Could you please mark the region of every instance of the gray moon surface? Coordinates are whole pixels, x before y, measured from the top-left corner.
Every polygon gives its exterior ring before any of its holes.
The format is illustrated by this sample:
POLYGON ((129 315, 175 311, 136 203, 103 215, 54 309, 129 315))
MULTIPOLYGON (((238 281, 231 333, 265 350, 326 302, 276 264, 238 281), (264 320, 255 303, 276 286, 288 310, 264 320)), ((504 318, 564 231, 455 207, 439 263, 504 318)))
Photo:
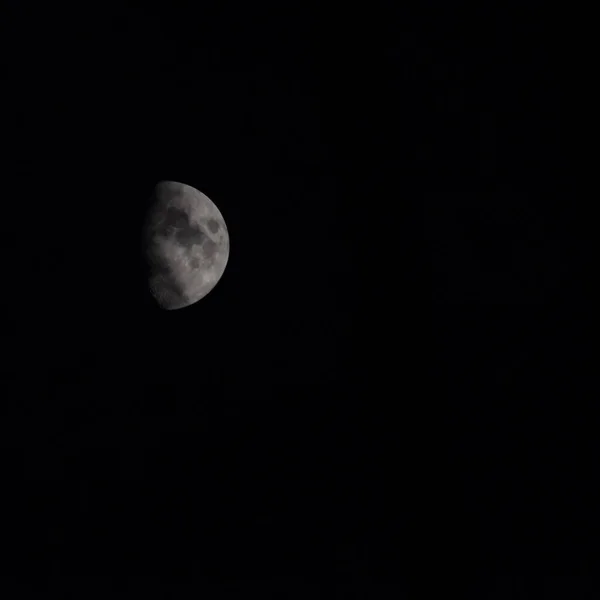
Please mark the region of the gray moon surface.
POLYGON ((161 308, 168 310, 179 309, 193 304, 207 295, 216 285, 224 273, 229 257, 229 235, 223 216, 217 207, 205 194, 186 184, 173 181, 160 181, 154 189, 150 205, 143 227, 142 251, 148 268, 148 283, 150 292, 161 308))

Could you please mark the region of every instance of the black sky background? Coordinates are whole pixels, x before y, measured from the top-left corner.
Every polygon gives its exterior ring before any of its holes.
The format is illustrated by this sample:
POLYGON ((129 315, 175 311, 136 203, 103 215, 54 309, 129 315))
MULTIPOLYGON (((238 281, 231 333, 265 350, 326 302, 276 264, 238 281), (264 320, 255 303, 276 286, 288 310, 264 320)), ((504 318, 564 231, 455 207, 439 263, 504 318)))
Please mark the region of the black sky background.
POLYGON ((592 560, 597 454, 585 339, 586 324, 573 189, 564 169, 564 121, 558 99, 562 66, 550 23, 533 8, 506 15, 492 5, 475 13, 458 7, 382 8, 330 15, 292 4, 276 9, 144 5, 107 2, 73 9, 8 3, 0 20, 2 60, 3 252, 1 430, 5 508, 2 539, 10 555, 4 583, 93 594, 200 593, 224 597, 257 593, 289 598, 343 597, 342 586, 359 597, 429 597, 440 586, 464 598, 585 597, 592 560), (162 179, 182 181, 201 189, 220 207, 230 230, 231 256, 224 278, 201 303, 181 311, 161 312, 147 295, 139 253, 139 229, 153 186, 162 179), (325 591, 314 584, 319 578, 339 587, 325 591), (113 582, 126 575, 126 588, 113 582))

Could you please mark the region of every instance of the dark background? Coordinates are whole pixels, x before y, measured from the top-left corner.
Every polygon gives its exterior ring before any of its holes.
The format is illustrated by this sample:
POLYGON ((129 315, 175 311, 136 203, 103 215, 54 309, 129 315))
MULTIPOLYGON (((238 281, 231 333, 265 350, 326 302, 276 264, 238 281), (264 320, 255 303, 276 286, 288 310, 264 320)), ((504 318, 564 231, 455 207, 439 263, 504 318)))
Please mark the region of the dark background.
POLYGON ((42 9, 10 1, 0 17, 2 131, 2 340, 1 431, 3 492, 2 541, 9 553, 2 585, 36 586, 87 597, 160 593, 194 597, 210 588, 216 597, 430 597, 438 587, 463 598, 586 597, 594 561, 597 447, 585 334, 587 326, 573 188, 565 170, 565 116, 558 99, 565 60, 546 6, 543 19, 534 5, 514 13, 421 3, 419 9, 382 7, 332 14, 287 2, 277 10, 204 3, 202 9, 169 3, 169 9, 119 2, 42 9), (224 278, 202 302, 181 311, 161 312, 148 297, 138 252, 139 230, 152 188, 161 179, 181 180, 205 192, 220 207, 230 230, 231 256, 224 278))

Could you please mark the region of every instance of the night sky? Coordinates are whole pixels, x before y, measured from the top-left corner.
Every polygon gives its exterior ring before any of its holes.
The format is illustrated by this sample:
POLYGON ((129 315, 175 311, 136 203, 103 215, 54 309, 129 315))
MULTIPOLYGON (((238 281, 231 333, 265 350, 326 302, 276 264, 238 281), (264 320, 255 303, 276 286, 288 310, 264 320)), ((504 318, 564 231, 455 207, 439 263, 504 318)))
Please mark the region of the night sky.
POLYGON ((549 25, 535 10, 503 15, 492 7, 475 12, 423 2, 418 10, 387 7, 332 13, 289 2, 270 10, 205 3, 195 10, 177 2, 159 10, 140 2, 36 8, 9 1, 0 14, 2 226, 0 437, 4 503, 0 536, 10 558, 0 568, 0 587, 60 591, 82 597, 156 597, 402 598, 446 596, 486 598, 586 598, 596 524, 597 455, 581 276, 571 184, 565 172, 564 123, 558 101, 561 67, 549 25), (207 194, 219 206, 229 228, 232 252, 223 278, 207 297, 183 311, 161 311, 148 294, 139 250, 140 230, 154 185, 161 180, 183 181, 207 194))

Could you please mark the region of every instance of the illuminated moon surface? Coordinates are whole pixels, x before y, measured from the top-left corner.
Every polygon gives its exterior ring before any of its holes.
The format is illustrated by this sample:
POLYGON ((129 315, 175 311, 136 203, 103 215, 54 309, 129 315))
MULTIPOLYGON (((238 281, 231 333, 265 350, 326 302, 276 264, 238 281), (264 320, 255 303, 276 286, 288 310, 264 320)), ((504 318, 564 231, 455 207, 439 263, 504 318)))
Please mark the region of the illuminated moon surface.
POLYGON ((216 285, 224 273, 229 258, 229 235, 223 216, 214 203, 203 193, 189 185, 172 181, 162 181, 156 185, 143 229, 143 254, 148 267, 148 282, 150 291, 160 307, 169 310, 182 308, 193 304, 208 294, 216 285))

